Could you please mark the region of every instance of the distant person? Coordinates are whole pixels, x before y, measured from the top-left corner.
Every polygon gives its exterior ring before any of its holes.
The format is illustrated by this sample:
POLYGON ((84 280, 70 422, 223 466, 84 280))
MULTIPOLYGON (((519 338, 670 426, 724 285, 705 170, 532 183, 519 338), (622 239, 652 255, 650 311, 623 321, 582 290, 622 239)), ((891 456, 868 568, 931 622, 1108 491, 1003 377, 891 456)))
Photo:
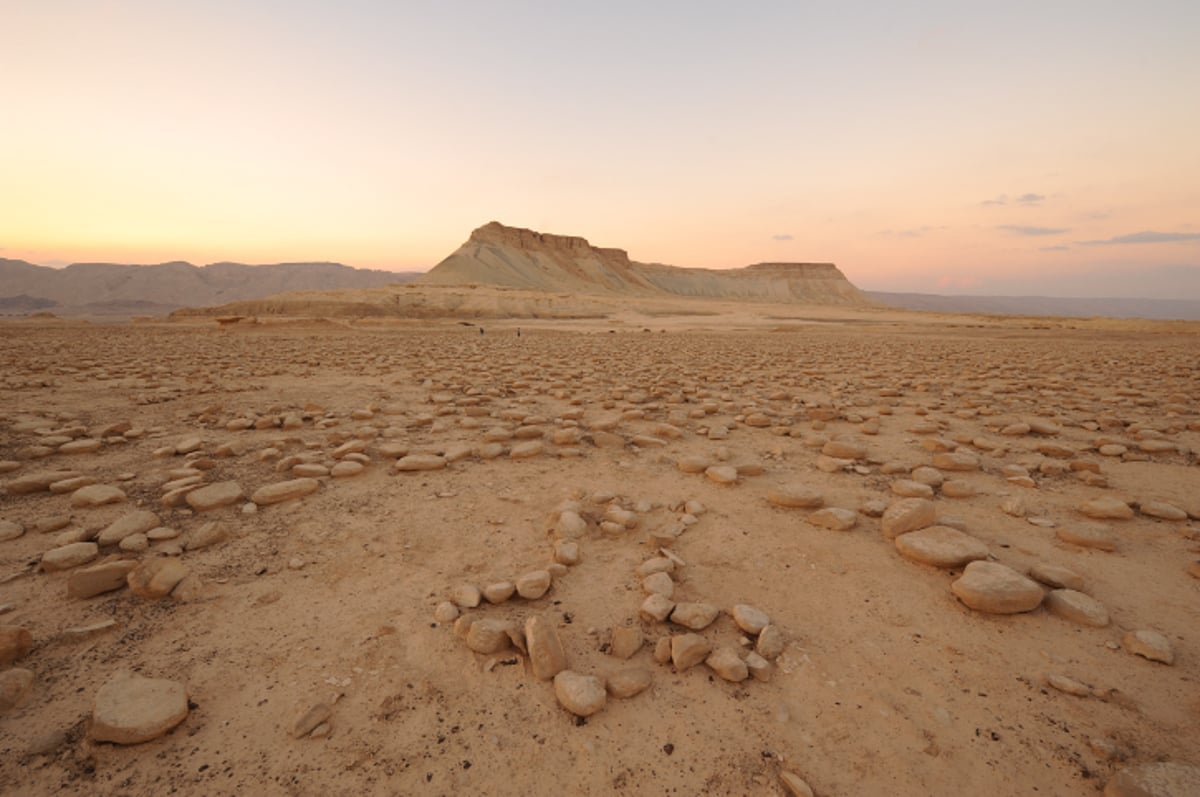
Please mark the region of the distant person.
POLYGON ((484 334, 484 328, 480 326, 479 331, 480 335, 483 336, 484 334))
POLYGON ((516 331, 517 337, 520 338, 521 336, 521 329, 518 327, 516 331))

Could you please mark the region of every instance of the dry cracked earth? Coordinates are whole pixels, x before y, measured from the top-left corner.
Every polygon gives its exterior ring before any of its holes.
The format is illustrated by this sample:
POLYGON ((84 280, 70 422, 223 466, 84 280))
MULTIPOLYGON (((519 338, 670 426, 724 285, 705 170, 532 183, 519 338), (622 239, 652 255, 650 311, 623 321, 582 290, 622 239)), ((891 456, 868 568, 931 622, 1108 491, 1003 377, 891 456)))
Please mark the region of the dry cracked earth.
POLYGON ((365 328, 323 322, 240 325, 6 323, 0 331, 0 788, 7 794, 574 794, 1061 795, 1194 794, 1200 757, 1200 469, 1200 374, 1195 336, 847 322, 765 331, 616 331, 590 326, 476 328, 452 323, 365 328))

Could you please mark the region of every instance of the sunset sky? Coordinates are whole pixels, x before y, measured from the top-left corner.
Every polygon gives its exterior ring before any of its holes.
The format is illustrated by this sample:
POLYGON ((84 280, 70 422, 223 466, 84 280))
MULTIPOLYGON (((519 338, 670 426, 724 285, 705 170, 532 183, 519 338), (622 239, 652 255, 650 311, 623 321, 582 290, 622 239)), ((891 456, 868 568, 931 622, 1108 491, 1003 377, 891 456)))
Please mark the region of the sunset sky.
POLYGON ((765 261, 833 260, 860 288, 924 292, 1200 298, 1200 2, 799 2, 408 2, 381 0, 173 0, 0 0, 0 256, 53 266, 82 260, 116 262, 333 260, 360 267, 426 271, 490 219, 624 248, 637 260, 718 269, 765 261))

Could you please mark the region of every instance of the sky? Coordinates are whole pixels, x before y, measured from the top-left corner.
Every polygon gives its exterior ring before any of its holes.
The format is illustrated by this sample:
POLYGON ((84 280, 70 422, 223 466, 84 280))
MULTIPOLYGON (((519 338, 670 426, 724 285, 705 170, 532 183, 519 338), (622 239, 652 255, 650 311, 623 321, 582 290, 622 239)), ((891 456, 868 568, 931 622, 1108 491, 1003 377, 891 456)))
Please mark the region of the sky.
POLYGON ((626 249, 634 260, 727 269, 764 261, 833 261, 859 288, 897 291, 1200 299, 1200 3, 1120 0, 884 2, 527 2, 240 0, 0 0, 0 256, 54 266, 83 260, 133 263, 335 261, 358 267, 427 271, 491 219, 626 249))

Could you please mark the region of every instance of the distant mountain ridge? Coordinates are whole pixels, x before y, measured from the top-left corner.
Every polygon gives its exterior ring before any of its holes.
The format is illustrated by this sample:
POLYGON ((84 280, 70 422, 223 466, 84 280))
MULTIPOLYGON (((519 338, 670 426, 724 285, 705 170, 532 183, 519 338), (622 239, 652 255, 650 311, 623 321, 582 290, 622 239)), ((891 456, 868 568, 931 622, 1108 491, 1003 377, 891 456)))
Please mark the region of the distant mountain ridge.
POLYGON ((473 231, 466 242, 416 282, 425 285, 453 285, 476 284, 549 292, 649 297, 676 296, 697 298, 869 306, 873 302, 861 293, 833 263, 762 263, 738 269, 721 270, 690 268, 632 261, 624 249, 594 247, 583 237, 556 235, 507 226, 493 221, 473 231))
POLYGON ((369 288, 411 281, 418 273, 359 269, 336 263, 286 263, 254 266, 228 262, 216 263, 201 267, 179 261, 144 266, 101 263, 78 263, 59 269, 43 267, 18 260, 0 259, 0 314, 22 314, 34 309, 66 316, 121 317, 165 314, 183 307, 202 307, 255 299, 289 291, 369 288))
POLYGON ((1071 298, 1026 296, 939 295, 935 294, 865 291, 867 295, 879 303, 903 309, 944 313, 973 313, 1015 315, 1078 317, 1138 318, 1160 320, 1200 320, 1200 300, 1129 298, 1071 298))

